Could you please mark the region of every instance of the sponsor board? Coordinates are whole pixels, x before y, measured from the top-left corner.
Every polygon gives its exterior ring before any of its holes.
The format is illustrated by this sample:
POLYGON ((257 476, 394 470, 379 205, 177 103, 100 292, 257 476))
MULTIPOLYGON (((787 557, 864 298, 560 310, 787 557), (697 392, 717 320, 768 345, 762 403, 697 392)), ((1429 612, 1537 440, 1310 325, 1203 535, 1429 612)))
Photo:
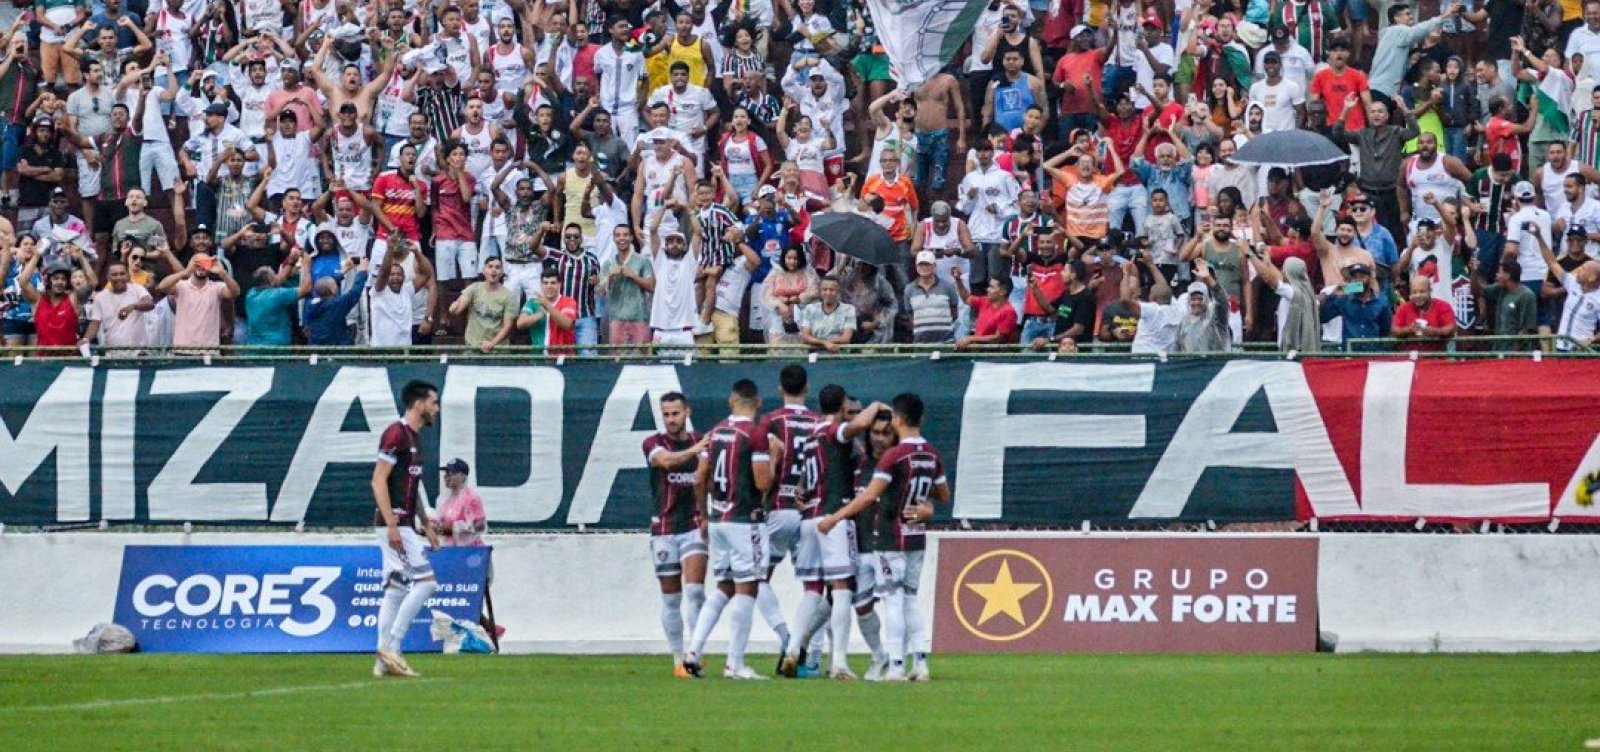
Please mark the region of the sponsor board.
MULTIPOLYGON (((383 595, 380 551, 373 546, 127 546, 125 550, 113 621, 130 629, 144 652, 266 653, 271 652, 370 652, 376 649, 377 614, 383 595)), ((408 652, 440 651, 442 643, 432 639, 428 627, 433 609, 476 622, 482 609, 491 553, 488 547, 440 549, 429 554, 440 587, 412 624, 401 647, 408 652)))
POLYGON ((1308 652, 1315 649, 1317 614, 1317 539, 1311 538, 1221 537, 944 537, 939 540, 934 645, 939 652, 1232 653, 1308 652))

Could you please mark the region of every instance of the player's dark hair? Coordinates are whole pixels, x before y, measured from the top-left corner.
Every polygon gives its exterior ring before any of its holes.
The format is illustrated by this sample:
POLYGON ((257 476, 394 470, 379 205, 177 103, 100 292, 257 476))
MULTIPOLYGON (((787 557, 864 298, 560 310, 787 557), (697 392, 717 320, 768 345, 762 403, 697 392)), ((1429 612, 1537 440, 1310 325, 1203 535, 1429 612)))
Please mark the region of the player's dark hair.
POLYGON ((547 267, 541 275, 541 280, 550 278, 561 279, 561 274, 555 267, 547 267))
POLYGON ((847 394, 844 388, 836 384, 827 384, 819 393, 819 409, 824 414, 834 414, 843 409, 847 398, 847 394))
POLYGON ((759 404, 759 393, 758 388, 755 382, 749 379, 741 379, 733 383, 731 390, 734 397, 739 401, 748 404, 759 404))
POLYGON ((673 63, 669 67, 669 73, 675 73, 681 71, 687 74, 689 71, 689 67, 686 62, 680 60, 673 63))
POLYGON ((418 380, 412 380, 404 386, 401 393, 402 403, 405 409, 409 409, 415 403, 426 398, 431 394, 438 392, 438 387, 429 382, 418 380))
POLYGON ((924 403, 918 394, 908 392, 900 394, 893 398, 892 403, 893 411, 907 427, 920 428, 924 413, 924 403))
POLYGON ((687 404, 687 398, 682 392, 673 391, 665 394, 660 397, 659 401, 662 405, 671 402, 675 402, 687 404))
POLYGON ((1400 13, 1411 10, 1410 6, 1402 3, 1389 7, 1387 14, 1389 23, 1393 24, 1400 13))
POLYGON ((791 364, 784 367, 780 372, 779 383, 782 393, 789 396, 801 396, 807 388, 807 373, 805 368, 798 364, 791 364))

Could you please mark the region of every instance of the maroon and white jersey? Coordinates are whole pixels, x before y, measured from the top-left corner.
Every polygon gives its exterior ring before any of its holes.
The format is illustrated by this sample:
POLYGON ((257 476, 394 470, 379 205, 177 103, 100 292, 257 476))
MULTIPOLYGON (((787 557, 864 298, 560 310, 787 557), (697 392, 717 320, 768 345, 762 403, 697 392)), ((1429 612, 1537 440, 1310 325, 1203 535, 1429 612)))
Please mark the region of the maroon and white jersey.
POLYGON ((903 514, 907 507, 928 502, 934 488, 948 483, 940 454, 922 437, 908 437, 884 453, 874 470, 873 479, 887 481, 888 487, 876 505, 878 512, 875 517, 878 540, 883 549, 897 551, 923 550, 925 546, 925 526, 921 523, 905 522, 903 514))
MULTIPOLYGON (((691 455, 681 463, 666 469, 650 466, 655 505, 651 520, 651 534, 656 535, 672 535, 698 529, 701 521, 694 495, 698 455, 691 455)), ((660 452, 673 453, 687 450, 700 441, 701 435, 691 432, 682 439, 677 441, 663 431, 646 438, 642 446, 648 464, 660 452)))
POLYGON ((805 458, 809 451, 811 435, 822 422, 822 417, 803 405, 787 405, 762 416, 760 423, 760 433, 774 437, 768 440, 783 444, 782 459, 774 465, 774 484, 766 495, 768 511, 798 508, 797 494, 803 480, 805 458))
POLYGON ((708 514, 712 522, 735 523, 762 522, 765 510, 754 480, 753 464, 770 461, 767 433, 757 430, 756 425, 747 417, 731 416, 711 430, 709 445, 701 451, 700 461, 710 463, 711 471, 707 492, 708 514))
MULTIPOLYGON (((419 435, 402 419, 390 425, 381 436, 378 457, 378 461, 392 465, 387 481, 390 502, 398 527, 410 526, 416 527, 420 493, 420 482, 423 471, 423 460, 419 435)), ((385 524, 381 511, 375 511, 374 525, 381 527, 385 524)))

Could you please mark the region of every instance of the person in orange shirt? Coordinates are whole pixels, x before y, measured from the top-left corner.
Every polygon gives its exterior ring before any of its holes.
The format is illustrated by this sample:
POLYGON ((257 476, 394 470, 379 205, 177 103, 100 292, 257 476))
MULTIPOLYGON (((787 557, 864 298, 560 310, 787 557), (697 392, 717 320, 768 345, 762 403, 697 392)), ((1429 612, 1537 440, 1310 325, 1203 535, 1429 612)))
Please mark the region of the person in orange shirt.
POLYGON ((1054 181, 1066 187, 1061 216, 1069 244, 1080 253, 1095 247, 1099 239, 1105 237, 1108 227, 1109 197, 1125 170, 1125 166, 1116 151, 1102 139, 1106 146, 1104 151, 1112 169, 1106 174, 1100 174, 1096 157, 1089 154, 1079 154, 1074 169, 1063 169, 1058 166, 1071 152, 1064 152, 1046 164, 1045 169, 1054 181))
POLYGON ((878 195, 883 201, 883 214, 892 221, 889 232, 895 242, 904 246, 908 254, 911 237, 911 228, 917 220, 916 215, 920 208, 917 193, 910 177, 900 172, 901 162, 899 156, 890 150, 886 150, 880 157, 881 173, 869 177, 862 185, 860 196, 864 198, 871 195, 878 195))

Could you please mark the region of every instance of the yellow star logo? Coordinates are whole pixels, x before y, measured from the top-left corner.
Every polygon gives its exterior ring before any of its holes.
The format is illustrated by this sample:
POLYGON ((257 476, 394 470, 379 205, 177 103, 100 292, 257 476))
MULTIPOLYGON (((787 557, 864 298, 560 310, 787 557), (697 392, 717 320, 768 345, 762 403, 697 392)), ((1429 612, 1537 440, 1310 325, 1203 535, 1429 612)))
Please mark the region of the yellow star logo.
POLYGON ((1038 559, 1022 551, 1013 549, 990 550, 972 559, 961 570, 951 591, 953 608, 958 622, 973 636, 992 642, 1008 642, 1020 639, 1036 631, 1046 620, 1053 607, 1053 586, 1049 573, 1038 559), (970 581, 973 575, 986 576, 978 573, 991 571, 985 563, 995 559, 999 561, 989 582, 970 581), (989 623, 1003 614, 1011 624, 1002 622, 989 623), (977 620, 969 620, 969 613, 978 612, 977 620), (1028 598, 1041 591, 1044 598, 1028 598), (974 603, 974 599, 982 599, 981 609, 974 603), (1013 563, 1022 578, 1013 572, 1013 563))
POLYGON ((1003 614, 1011 619, 1019 626, 1026 626, 1022 605, 1023 599, 1041 587, 1042 583, 1019 583, 1014 580, 1009 560, 1003 560, 1000 565, 998 572, 994 581, 990 583, 968 583, 964 586, 984 599, 984 605, 976 624, 980 627, 996 616, 1003 614))

